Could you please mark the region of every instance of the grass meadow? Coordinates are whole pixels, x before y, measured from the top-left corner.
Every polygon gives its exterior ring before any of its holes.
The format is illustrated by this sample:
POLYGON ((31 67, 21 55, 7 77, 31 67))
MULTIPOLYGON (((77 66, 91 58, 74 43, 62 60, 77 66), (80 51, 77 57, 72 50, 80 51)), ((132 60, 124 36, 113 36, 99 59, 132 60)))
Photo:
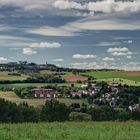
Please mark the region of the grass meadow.
POLYGON ((129 85, 136 85, 134 84, 132 83, 134 82, 139 82, 140 85, 140 76, 135 76, 123 75, 113 71, 95 71, 97 72, 93 71, 92 72, 82 73, 82 74, 94 77, 95 78, 98 80, 108 81, 106 80, 111 79, 115 79, 113 78, 117 79, 115 78, 120 79, 129 80, 125 82, 128 83, 126 82, 131 83, 130 81, 134 81, 129 85))
MULTIPOLYGON (((71 83, 17 83, 15 84, 0 84, 0 88, 3 88, 1 87, 6 88, 16 88, 21 87, 19 88, 30 87, 41 87, 50 85, 53 86, 71 86, 71 83)), ((80 84, 76 83, 75 84, 74 83, 75 87, 80 87, 80 84)))
POLYGON ((69 122, 61 123, 56 122, 52 123, 39 123, 33 124, 33 123, 13 124, 0 124, 0 140, 140 140, 140 134, 139 136, 140 128, 140 122, 69 122))

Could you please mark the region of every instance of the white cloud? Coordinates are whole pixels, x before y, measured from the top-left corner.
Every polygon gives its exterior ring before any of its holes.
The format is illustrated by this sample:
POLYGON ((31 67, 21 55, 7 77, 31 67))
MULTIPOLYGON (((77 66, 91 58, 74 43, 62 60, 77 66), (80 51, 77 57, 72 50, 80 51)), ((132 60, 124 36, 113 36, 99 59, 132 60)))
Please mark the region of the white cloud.
POLYGON ((5 57, 0 56, 0 62, 3 62, 9 60, 5 57))
POLYGON ((59 62, 63 62, 65 60, 61 58, 57 58, 59 59, 55 59, 52 61, 59 62))
POLYGON ((139 62, 130 62, 126 65, 131 66, 129 65, 133 66, 136 66, 140 64, 139 62))
POLYGON ((30 29, 25 32, 27 32, 33 34, 37 34, 47 36, 75 36, 75 34, 76 36, 75 31, 71 30, 68 28, 66 27, 65 29, 65 26, 57 27, 53 27, 46 26, 42 27, 38 29, 30 29))
POLYGON ((128 44, 132 44, 134 42, 132 40, 128 40, 128 44))
POLYGON ((114 61, 116 59, 108 57, 105 57, 101 60, 106 61, 114 61))
POLYGON ((120 1, 112 0, 101 0, 103 1, 89 2, 87 6, 88 10, 96 12, 110 13, 117 12, 122 12, 126 13, 131 12, 136 12, 140 11, 140 4, 139 0, 129 1, 124 1, 118 0, 120 1))
POLYGON ((132 12, 139 12, 140 10, 140 4, 139 0, 129 1, 123 1, 119 0, 121 1, 111 0, 105 0, 90 2, 83 3, 71 1, 69 0, 58 0, 54 2, 53 6, 56 8, 63 10, 68 10, 72 9, 81 10, 86 10, 94 12, 110 13, 121 12, 125 13, 132 12))
POLYGON ((131 56, 127 56, 128 59, 131 59, 133 57, 131 56))
MULTIPOLYGON (((108 16, 108 17, 105 18, 107 19, 103 19, 103 17, 91 17, 85 18, 81 20, 79 20, 65 24, 65 25, 57 27, 44 26, 39 28, 34 28, 26 30, 27 33, 36 34, 47 36, 73 36, 82 35, 82 32, 86 31, 99 30, 139 30, 140 28, 140 20, 138 19, 134 21, 133 20, 129 21, 129 22, 124 19, 114 19, 108 16)), ((110 45, 112 44, 107 43, 110 45)), ((107 44, 106 42, 105 46, 107 44)))
POLYGON ((37 51, 33 51, 32 48, 23 48, 23 54, 28 55, 32 55, 37 53, 37 51))
POLYGON ((53 6, 56 8, 64 10, 71 9, 83 10, 86 9, 86 6, 81 4, 82 3, 73 2, 75 1, 62 0, 58 0, 54 2, 53 6))
POLYGON ((91 54, 74 54, 72 57, 72 58, 77 59, 87 59, 96 58, 98 56, 91 54))
POLYGON ((119 64, 119 66, 115 63, 110 65, 110 62, 109 64, 105 62, 98 63, 96 62, 83 62, 81 63, 72 63, 71 62, 70 67, 80 69, 117 69, 131 71, 139 71, 140 69, 140 63, 136 62, 130 62, 126 64, 125 63, 119 64), (111 66, 114 65, 116 66, 111 66))
POLYGON ((61 44, 56 42, 51 43, 47 42, 42 42, 38 43, 33 43, 29 46, 32 48, 57 48, 61 47, 61 44))
POLYGON ((96 67, 97 63, 95 62, 88 62, 90 63, 86 62, 81 62, 83 63, 72 63, 71 62, 70 67, 80 69, 92 69, 96 67))
POLYGON ((120 42, 101 42, 95 45, 98 46, 106 46, 104 47, 108 46, 112 46, 119 45, 122 43, 120 42))
POLYGON ((117 56, 127 56, 130 55, 128 56, 135 54, 137 54, 133 52, 128 49, 129 48, 124 47, 122 48, 110 48, 106 51, 112 55, 117 56))
POLYGON ((128 41, 124 41, 124 43, 132 44, 133 42, 133 40, 126 40, 128 41))
POLYGON ((106 51, 110 53, 119 52, 128 52, 129 50, 129 49, 125 47, 123 48, 110 48, 106 51))

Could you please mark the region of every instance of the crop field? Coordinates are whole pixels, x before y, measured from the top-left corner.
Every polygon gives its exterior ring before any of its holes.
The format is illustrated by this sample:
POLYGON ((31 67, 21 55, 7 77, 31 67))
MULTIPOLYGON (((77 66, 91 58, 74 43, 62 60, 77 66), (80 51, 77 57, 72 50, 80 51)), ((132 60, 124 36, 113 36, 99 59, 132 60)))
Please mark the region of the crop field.
POLYGON ((70 122, 60 123, 54 122, 56 123, 37 123, 33 124, 33 123, 13 124, 0 124, 0 139, 3 140, 140 140, 140 134, 139 136, 140 128, 140 122, 70 122))
POLYGON ((0 81, 5 80, 23 80, 27 79, 28 76, 24 75, 19 76, 11 75, 7 75, 11 73, 12 72, 4 71, 4 72, 0 72, 0 81))
POLYGON ((106 79, 118 78, 130 80, 138 82, 140 82, 140 75, 138 75, 138 73, 139 73, 140 73, 140 72, 139 72, 138 72, 137 71, 137 76, 135 72, 121 72, 107 71, 96 71, 98 72, 91 71, 93 72, 81 73, 85 75, 91 76, 97 79, 97 80, 101 79, 108 80, 106 79))
POLYGON ((117 83, 119 83, 123 85, 127 84, 129 86, 140 86, 140 82, 138 82, 131 80, 124 79, 118 78, 110 78, 106 79, 100 79, 97 81, 105 81, 110 84, 117 83))
POLYGON ((133 72, 118 72, 118 74, 130 76, 140 76, 140 71, 137 71, 133 72))
MULTIPOLYGON (((29 103, 28 104, 28 105, 36 107, 39 107, 45 104, 46 100, 51 100, 49 99, 22 99, 18 97, 15 93, 11 92, 1 92, 0 90, 0 98, 2 98, 9 101, 19 104, 25 102, 29 103)), ((77 103, 81 104, 84 103, 88 104, 86 99, 76 99, 62 98, 58 98, 57 100, 68 105, 71 105, 73 103, 77 103)))
POLYGON ((88 78, 83 76, 63 76, 63 79, 67 81, 68 82, 75 82, 79 81, 83 82, 88 80, 88 78))

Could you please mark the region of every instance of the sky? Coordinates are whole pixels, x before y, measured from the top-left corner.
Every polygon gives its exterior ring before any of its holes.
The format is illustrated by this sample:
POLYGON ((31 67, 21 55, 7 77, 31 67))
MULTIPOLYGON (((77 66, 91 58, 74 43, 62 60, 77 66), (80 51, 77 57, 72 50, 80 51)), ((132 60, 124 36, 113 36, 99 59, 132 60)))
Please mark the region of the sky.
POLYGON ((65 67, 88 69, 98 69, 109 68, 113 69, 136 70, 136 71, 140 70, 140 0, 0 0, 0 63, 5 63, 15 61, 26 61, 38 63, 45 63, 47 62, 58 66, 65 67))

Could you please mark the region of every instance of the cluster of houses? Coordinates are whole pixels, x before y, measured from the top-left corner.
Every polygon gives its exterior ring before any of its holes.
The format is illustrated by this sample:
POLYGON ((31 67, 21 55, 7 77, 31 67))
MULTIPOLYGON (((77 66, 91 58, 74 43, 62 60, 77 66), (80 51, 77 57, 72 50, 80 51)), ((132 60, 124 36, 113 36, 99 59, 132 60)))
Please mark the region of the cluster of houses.
POLYGON ((96 107, 97 103, 99 105, 109 105, 114 108, 116 107, 117 100, 119 100, 119 96, 117 96, 118 93, 120 89, 119 90, 118 85, 114 85, 116 84, 112 85, 109 85, 108 88, 109 89, 108 92, 107 92, 98 98, 93 100, 93 107, 95 105, 96 107))
POLYGON ((79 99, 83 97, 84 96, 91 96, 98 93, 100 91, 102 87, 100 86, 94 85, 90 88, 85 87, 83 88, 82 84, 80 89, 77 89, 73 88, 75 89, 70 89, 70 91, 68 95, 67 96, 59 93, 55 90, 53 89, 37 88, 35 88, 31 90, 35 98, 53 98, 66 97, 79 99))

